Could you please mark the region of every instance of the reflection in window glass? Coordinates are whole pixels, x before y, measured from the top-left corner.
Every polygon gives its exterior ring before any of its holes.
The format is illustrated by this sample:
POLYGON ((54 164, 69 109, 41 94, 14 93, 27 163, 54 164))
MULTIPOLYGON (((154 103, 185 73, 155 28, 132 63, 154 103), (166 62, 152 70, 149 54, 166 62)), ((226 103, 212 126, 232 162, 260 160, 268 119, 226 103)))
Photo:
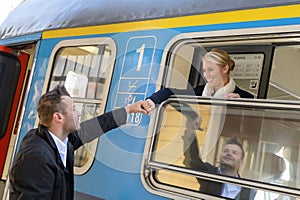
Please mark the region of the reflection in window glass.
MULTIPOLYGON (((49 89, 50 90, 58 84, 64 84, 71 96, 72 96, 77 110, 81 111, 81 121, 89 119, 100 114, 101 114, 101 109, 103 98, 104 87, 108 87, 110 77, 106 77, 107 70, 111 70, 113 57, 110 46, 106 44, 100 45, 93 45, 70 47, 63 47, 56 54, 54 66, 49 89)), ((91 162, 94 158, 95 151, 97 146, 97 141, 93 141, 92 143, 86 144, 75 152, 75 156, 74 165, 79 168, 80 168, 91 162)))
POLYGON ((209 194, 223 196, 222 185, 219 193, 215 193, 216 187, 213 191, 209 189, 207 181, 204 177, 196 177, 191 174, 178 173, 183 168, 189 169, 194 171, 194 173, 201 172, 213 175, 215 180, 214 184, 218 183, 225 184, 224 179, 226 177, 232 177, 232 186, 240 189, 237 195, 244 190, 250 190, 252 195, 251 199, 277 199, 280 195, 287 199, 294 199, 283 192, 287 188, 292 188, 295 194, 300 188, 300 146, 299 148, 300 140, 299 134, 300 126, 300 109, 289 110, 278 107, 254 106, 250 103, 246 106, 227 103, 229 104, 210 105, 210 103, 183 103, 174 102, 164 105, 160 111, 159 116, 158 126, 155 131, 155 139, 152 150, 151 161, 156 163, 165 164, 165 166, 173 166, 175 170, 156 170, 153 174, 155 180, 159 183, 175 186, 209 194), (277 187, 277 191, 282 191, 282 194, 255 189, 251 189, 239 184, 233 182, 237 179, 247 181, 251 181, 254 186, 258 183, 264 184, 265 187, 277 187), (240 148, 229 148, 227 142, 234 138, 239 140, 244 151, 244 158, 242 159, 240 148), (226 166, 237 166, 238 172, 235 176, 228 175, 224 177, 226 166), (203 130, 199 130, 198 125, 199 121, 203 130), (242 161, 238 165, 239 155, 242 161), (215 175, 220 176, 215 179, 215 175))

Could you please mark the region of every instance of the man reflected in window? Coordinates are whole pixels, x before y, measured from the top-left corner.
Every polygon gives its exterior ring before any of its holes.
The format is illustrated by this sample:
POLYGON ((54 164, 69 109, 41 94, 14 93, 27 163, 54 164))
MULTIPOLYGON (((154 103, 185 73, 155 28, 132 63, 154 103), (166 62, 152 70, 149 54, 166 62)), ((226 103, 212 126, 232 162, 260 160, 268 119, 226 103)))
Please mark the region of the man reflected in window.
MULTIPOLYGON (((185 132, 184 137, 183 135, 185 155, 184 164, 192 169, 199 171, 203 171, 214 174, 218 174, 235 177, 240 177, 239 172, 238 174, 239 169, 243 163, 245 153, 243 149, 242 144, 237 138, 230 138, 226 143, 222 150, 220 158, 220 166, 216 167, 209 163, 205 162, 200 158, 199 153, 197 141, 195 135, 195 131, 188 128, 185 132)), ((224 197, 232 199, 243 200, 253 200, 256 192, 248 188, 244 188, 236 185, 205 180, 200 178, 196 178, 200 185, 200 192, 207 194, 224 197)))

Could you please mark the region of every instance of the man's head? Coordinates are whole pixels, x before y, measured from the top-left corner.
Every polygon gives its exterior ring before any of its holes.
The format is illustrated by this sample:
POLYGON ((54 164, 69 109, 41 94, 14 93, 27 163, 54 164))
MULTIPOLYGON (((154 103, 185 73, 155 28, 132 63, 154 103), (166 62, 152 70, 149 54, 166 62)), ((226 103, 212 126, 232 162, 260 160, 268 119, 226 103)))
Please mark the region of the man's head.
POLYGON ((79 128, 79 113, 75 109, 73 101, 70 96, 66 89, 63 85, 58 85, 52 90, 42 95, 38 103, 37 109, 39 118, 40 119, 40 123, 48 128, 55 124, 61 127, 64 132, 68 132, 73 131, 79 128))
POLYGON ((226 143, 222 151, 220 161, 222 169, 223 168, 231 169, 237 173, 239 169, 239 167, 243 164, 243 160, 245 155, 245 153, 243 149, 242 144, 240 140, 236 138, 230 138, 226 143))

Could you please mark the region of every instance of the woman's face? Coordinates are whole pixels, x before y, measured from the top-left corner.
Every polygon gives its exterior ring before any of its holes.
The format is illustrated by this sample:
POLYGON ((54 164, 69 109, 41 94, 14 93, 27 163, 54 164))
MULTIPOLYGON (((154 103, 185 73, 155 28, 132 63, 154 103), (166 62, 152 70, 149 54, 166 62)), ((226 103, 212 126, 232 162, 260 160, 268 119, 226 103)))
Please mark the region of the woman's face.
POLYGON ((224 67, 217 65, 214 63, 210 61, 208 61, 204 59, 203 62, 203 70, 204 76, 207 82, 208 86, 209 86, 215 89, 215 91, 227 84, 229 79, 228 74, 228 65, 227 65, 224 67))

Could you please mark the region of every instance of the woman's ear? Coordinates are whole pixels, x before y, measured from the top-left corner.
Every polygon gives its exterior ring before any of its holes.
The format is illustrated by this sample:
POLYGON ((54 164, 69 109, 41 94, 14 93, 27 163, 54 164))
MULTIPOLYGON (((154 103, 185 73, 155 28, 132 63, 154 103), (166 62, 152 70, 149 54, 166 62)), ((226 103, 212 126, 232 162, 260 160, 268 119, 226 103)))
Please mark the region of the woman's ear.
POLYGON ((229 65, 228 64, 224 66, 223 69, 223 73, 226 74, 229 72, 229 65))

